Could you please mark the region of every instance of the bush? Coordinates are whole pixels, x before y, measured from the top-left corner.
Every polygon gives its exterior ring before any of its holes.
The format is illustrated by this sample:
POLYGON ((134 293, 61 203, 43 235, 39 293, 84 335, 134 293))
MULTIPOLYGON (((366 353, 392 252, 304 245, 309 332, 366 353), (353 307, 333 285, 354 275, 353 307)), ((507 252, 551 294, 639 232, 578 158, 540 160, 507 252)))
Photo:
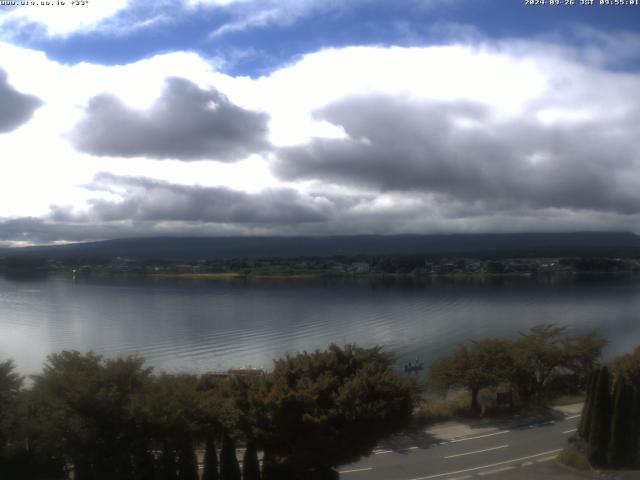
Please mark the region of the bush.
POLYGON ((560 462, 570 467, 583 471, 590 471, 591 469, 589 462, 585 453, 581 452, 576 446, 575 444, 569 444, 563 449, 558 458, 560 462))
POLYGON ((470 394, 466 391, 459 391, 442 400, 426 401, 414 415, 414 421, 420 424, 430 424, 454 419, 471 415, 470 402, 470 394))

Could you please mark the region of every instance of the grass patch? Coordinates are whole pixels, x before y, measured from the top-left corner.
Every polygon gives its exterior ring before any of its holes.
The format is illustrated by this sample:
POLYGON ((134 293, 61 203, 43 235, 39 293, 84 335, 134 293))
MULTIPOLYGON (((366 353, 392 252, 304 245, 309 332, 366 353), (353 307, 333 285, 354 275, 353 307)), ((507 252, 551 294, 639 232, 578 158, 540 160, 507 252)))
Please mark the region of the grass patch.
POLYGON ((563 449, 558 458, 559 461, 564 464, 577 470, 584 471, 590 471, 591 467, 587 459, 586 454, 578 450, 578 448, 573 444, 569 444, 563 449))
POLYGON ((431 424, 455 419, 470 416, 470 396, 468 392, 461 392, 454 393, 446 399, 438 400, 429 400, 423 403, 414 415, 414 420, 421 425, 431 424))
POLYGON ((580 403, 584 403, 586 396, 585 394, 575 394, 573 395, 562 395, 556 398, 549 402, 551 406, 563 406, 576 404, 580 403))

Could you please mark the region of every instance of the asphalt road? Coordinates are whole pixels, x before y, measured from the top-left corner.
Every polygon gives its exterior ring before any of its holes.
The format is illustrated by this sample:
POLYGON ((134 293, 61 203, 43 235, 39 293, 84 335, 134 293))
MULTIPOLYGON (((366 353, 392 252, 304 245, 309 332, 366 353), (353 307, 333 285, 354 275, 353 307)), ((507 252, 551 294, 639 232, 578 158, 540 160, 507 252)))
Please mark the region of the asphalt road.
POLYGON ((525 470, 536 471, 537 467, 554 459, 562 448, 566 445, 567 439, 576 429, 579 419, 579 415, 569 415, 557 419, 535 424, 500 430, 486 434, 465 437, 448 442, 424 442, 420 445, 408 446, 400 450, 380 450, 356 463, 340 468, 340 477, 343 480, 458 480, 475 478, 490 478, 495 475, 496 479, 511 478, 536 478, 524 472, 525 470), (520 475, 517 469, 523 469, 520 475))

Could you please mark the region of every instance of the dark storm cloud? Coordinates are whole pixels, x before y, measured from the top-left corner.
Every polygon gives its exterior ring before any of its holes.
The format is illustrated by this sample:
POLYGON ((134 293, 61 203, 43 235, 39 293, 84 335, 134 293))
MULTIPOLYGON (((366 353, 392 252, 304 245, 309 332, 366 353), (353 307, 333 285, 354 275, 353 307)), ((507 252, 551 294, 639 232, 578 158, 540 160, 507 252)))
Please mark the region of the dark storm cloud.
POLYGON ((230 102, 228 98, 214 89, 204 90, 187 80, 179 78, 170 78, 161 96, 147 111, 134 110, 112 95, 102 94, 93 98, 86 109, 85 116, 74 129, 70 137, 77 150, 100 156, 147 157, 162 159, 198 160, 209 159, 228 162, 239 160, 251 154, 268 149, 267 132, 268 115, 244 109, 230 102))
POLYGON ((328 203, 321 198, 305 197, 293 190, 282 188, 267 190, 257 193, 248 193, 221 187, 209 187, 174 184, 142 177, 121 177, 103 173, 97 176, 92 187, 96 190, 111 191, 124 188, 123 199, 118 201, 94 200, 88 215, 93 219, 101 221, 115 221, 126 220, 159 222, 160 221, 180 221, 249 224, 280 224, 316 222, 326 220, 328 203))
POLYGON ((304 195, 290 189, 282 188, 267 190, 256 193, 248 193, 220 187, 185 186, 143 177, 123 177, 104 173, 98 175, 88 187, 97 193, 107 193, 122 197, 116 200, 93 199, 87 211, 77 212, 65 207, 52 206, 48 215, 42 218, 29 217, 0 221, 0 241, 47 243, 60 240, 78 241, 137 236, 170 235, 205 235, 267 233, 272 234, 293 228, 304 228, 329 221, 335 214, 338 207, 345 205, 322 195, 304 195))
POLYGON ((0 71, 0 134, 12 131, 28 121, 36 109, 42 105, 42 101, 35 96, 23 94, 15 90, 9 85, 6 74, 1 68, 0 71))
POLYGON ((640 213, 640 111, 638 98, 629 98, 627 113, 615 123, 604 123, 597 120, 570 123, 544 124, 535 118, 535 111, 505 121, 495 119, 491 111, 479 105, 467 102, 429 102, 382 95, 344 99, 316 113, 318 117, 343 128, 348 138, 340 139, 315 139, 307 145, 279 149, 274 171, 284 179, 315 179, 390 192, 433 193, 463 202, 469 207, 483 205, 487 212, 525 208, 531 211, 547 208, 582 209, 629 214, 640 213))

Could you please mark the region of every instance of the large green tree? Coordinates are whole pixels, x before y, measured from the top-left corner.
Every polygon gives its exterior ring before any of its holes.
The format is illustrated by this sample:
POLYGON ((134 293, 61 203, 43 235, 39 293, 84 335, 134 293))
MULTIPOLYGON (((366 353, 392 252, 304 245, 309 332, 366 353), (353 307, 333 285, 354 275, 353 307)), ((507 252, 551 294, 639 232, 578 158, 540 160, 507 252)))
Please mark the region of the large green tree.
POLYGON ((33 408, 47 429, 38 438, 43 447, 74 465, 77 478, 85 477, 99 480, 130 479, 135 471, 132 454, 138 447, 142 437, 137 420, 131 413, 131 399, 143 389, 150 376, 150 369, 145 367, 142 359, 133 357, 105 360, 97 355, 66 351, 49 357, 42 374, 35 378, 33 390, 33 408))
POLYGON ((333 467, 350 462, 370 453, 381 439, 405 427, 410 420, 413 406, 414 385, 406 378, 390 370, 394 359, 379 348, 362 349, 349 345, 342 347, 331 345, 327 350, 288 356, 276 361, 273 372, 262 387, 261 402, 258 418, 258 439, 265 449, 265 479, 274 477, 274 471, 279 471, 279 478, 313 479, 335 477, 333 467))
POLYGON ((14 407, 23 383, 23 378, 16 372, 14 363, 10 360, 0 362, 0 460, 2 457, 3 451, 6 446, 7 438, 7 431, 9 418, 8 413, 14 407))
POLYGON ((547 324, 542 324, 532 328, 513 343, 512 354, 514 368, 511 374, 511 381, 518 391, 520 399, 525 405, 534 400, 539 401, 543 400, 543 394, 546 385, 556 371, 567 364, 568 356, 563 344, 561 335, 565 331, 564 327, 547 324))
POLYGON ((487 339, 471 342, 470 346, 460 346, 452 354, 433 363, 429 370, 427 383, 432 389, 446 393, 452 388, 463 388, 469 391, 471 398, 471 410, 476 413, 480 411, 478 396, 482 388, 497 386, 508 379, 512 366, 512 359, 510 355, 511 344, 507 341, 500 339, 487 339))
POLYGON ((510 375, 510 381, 519 394, 520 400, 524 405, 533 402, 545 403, 549 396, 557 393, 552 387, 554 380, 556 389, 559 383, 566 390, 569 386, 572 391, 582 391, 586 388, 589 375, 594 369, 607 342, 603 337, 595 333, 574 337, 564 335, 567 328, 551 324, 541 324, 520 335, 512 344, 512 371, 510 375))
POLYGON ((193 480, 195 468, 194 446, 199 443, 203 435, 202 413, 200 400, 199 381, 197 375, 183 374, 169 374, 165 373, 151 378, 144 389, 135 396, 132 405, 132 412, 154 448, 162 451, 161 469, 165 478, 173 478, 177 468, 179 480, 193 480))

